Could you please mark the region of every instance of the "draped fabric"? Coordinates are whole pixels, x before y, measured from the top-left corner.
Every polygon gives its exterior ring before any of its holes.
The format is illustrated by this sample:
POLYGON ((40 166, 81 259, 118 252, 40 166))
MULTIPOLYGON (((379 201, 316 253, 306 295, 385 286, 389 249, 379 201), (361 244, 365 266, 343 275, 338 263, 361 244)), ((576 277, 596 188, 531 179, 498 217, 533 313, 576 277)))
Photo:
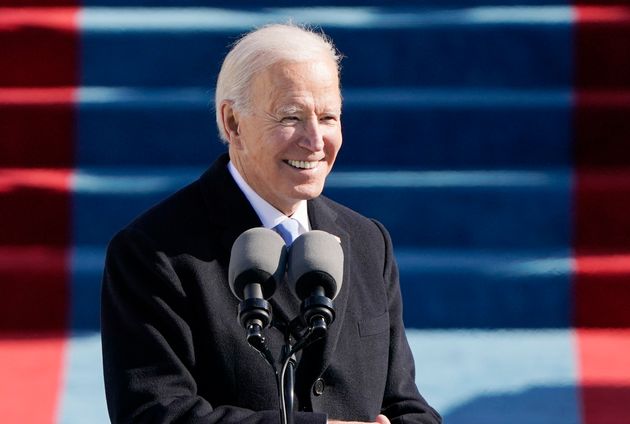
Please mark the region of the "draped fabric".
POLYGON ((426 397, 451 424, 484 422, 601 424, 630 422, 630 308, 630 219, 630 95, 630 9, 626 1, 510 0, 433 0, 266 2, 264 7, 252 0, 151 0, 0 0, 0 416, 2 422, 106 423, 99 343, 99 293, 105 246, 114 233, 141 212, 196 178, 226 148, 217 140, 210 106, 214 81, 227 46, 248 29, 273 21, 307 22, 323 27, 347 58, 342 62, 344 145, 325 191, 328 196, 384 223, 392 235, 400 268, 406 325, 426 397))

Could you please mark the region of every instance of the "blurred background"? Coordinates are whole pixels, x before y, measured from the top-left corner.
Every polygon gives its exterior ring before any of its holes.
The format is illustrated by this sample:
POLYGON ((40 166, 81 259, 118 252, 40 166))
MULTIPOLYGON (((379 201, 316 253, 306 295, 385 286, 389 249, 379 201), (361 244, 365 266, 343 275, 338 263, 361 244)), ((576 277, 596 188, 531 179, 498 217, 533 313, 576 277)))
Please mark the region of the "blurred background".
POLYGON ((273 1, 235 0, 0 0, 0 420, 4 423, 108 423, 103 390, 99 332, 99 292, 105 246, 114 233, 143 210, 199 176, 224 148, 217 138, 212 107, 213 89, 222 57, 241 33, 269 22, 305 22, 322 28, 343 52, 344 146, 325 190, 329 196, 385 224, 391 232, 400 266, 406 328, 416 361, 418 387, 451 424, 630 424, 630 17, 630 7, 623 2, 548 0, 273 1))

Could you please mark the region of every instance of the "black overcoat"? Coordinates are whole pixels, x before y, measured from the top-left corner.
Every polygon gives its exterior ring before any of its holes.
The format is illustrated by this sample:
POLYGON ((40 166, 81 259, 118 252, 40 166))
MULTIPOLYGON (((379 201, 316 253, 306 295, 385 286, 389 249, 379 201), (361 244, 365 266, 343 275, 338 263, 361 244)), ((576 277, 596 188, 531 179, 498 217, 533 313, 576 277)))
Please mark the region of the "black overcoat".
MULTIPOLYGON (((226 280, 231 245, 244 230, 261 225, 259 218, 226 169, 228 158, 225 154, 199 179, 148 211, 115 236, 109 245, 102 289, 102 335, 105 385, 110 416, 113 423, 278 423, 278 399, 273 371, 258 353, 246 343, 243 329, 237 321, 238 300, 232 294, 226 280)), ((325 341, 317 342, 302 353, 296 374, 297 423, 325 423, 327 418, 368 421, 383 412, 395 423, 440 423, 440 418, 419 394, 414 381, 414 362, 404 333, 398 275, 389 235, 382 226, 320 195, 307 203, 311 227, 339 236, 344 253, 344 280, 339 295, 334 301, 336 316, 325 341)), ((279 324, 297 315, 300 302, 282 285, 271 300, 274 319, 279 324)), ((270 328, 265 331, 272 352, 277 356, 284 341, 283 333, 277 328, 270 328)))

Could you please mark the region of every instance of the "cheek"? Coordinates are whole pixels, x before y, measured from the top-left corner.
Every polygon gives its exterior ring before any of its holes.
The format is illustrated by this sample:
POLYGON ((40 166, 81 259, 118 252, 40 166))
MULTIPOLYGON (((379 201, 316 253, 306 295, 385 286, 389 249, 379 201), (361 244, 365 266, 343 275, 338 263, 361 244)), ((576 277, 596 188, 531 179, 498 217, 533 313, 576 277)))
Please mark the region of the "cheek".
POLYGON ((285 126, 280 126, 275 129, 269 133, 268 140, 271 140, 275 146, 279 146, 289 142, 297 136, 297 132, 295 127, 285 126))
POLYGON ((334 159, 342 144, 342 135, 340 130, 336 130, 330 132, 326 137, 326 147, 325 147, 327 155, 331 155, 334 159))
POLYGON ((261 149, 261 154, 265 156, 266 159, 274 161, 284 157, 287 151, 290 150, 298 138, 297 132, 294 128, 280 127, 265 134, 260 143, 261 149))

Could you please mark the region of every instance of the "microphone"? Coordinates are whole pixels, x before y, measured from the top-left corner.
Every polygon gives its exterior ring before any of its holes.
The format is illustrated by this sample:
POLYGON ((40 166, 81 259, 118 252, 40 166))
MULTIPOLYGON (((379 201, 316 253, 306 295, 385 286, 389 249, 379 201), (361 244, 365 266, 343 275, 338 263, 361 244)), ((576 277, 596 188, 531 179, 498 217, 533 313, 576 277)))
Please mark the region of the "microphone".
POLYGON ((317 337, 324 335, 328 326, 334 321, 335 315, 332 301, 338 294, 342 284, 344 254, 338 238, 324 231, 314 230, 305 233, 296 239, 289 250, 287 277, 289 286, 294 294, 302 301, 301 308, 301 314, 305 324, 313 330, 313 334, 317 337))
POLYGON ((264 344, 263 329, 269 326, 271 319, 271 309, 267 301, 274 293, 278 283, 284 275, 286 267, 287 251, 284 240, 274 230, 259 227, 247 230, 238 237, 232 247, 228 273, 229 286, 235 296, 241 301, 238 314, 240 324, 247 330, 247 341, 257 348, 264 344))

